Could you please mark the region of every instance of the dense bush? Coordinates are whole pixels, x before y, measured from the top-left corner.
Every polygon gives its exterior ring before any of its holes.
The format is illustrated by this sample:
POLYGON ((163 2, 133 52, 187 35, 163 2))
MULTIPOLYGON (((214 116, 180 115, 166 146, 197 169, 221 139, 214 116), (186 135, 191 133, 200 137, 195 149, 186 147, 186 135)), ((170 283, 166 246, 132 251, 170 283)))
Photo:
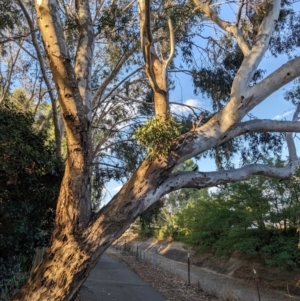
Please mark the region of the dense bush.
POLYGON ((34 121, 33 116, 28 113, 21 113, 12 108, 0 107, 0 291, 5 287, 12 287, 19 284, 15 277, 18 273, 29 270, 35 248, 46 245, 52 230, 55 204, 62 173, 62 164, 54 156, 53 147, 45 145, 46 137, 44 133, 36 133, 32 128, 34 121))
POLYGON ((209 251, 217 255, 229 255, 235 251, 252 255, 260 255, 268 265, 289 269, 300 266, 300 250, 298 249, 299 235, 297 231, 300 221, 300 200, 298 196, 300 189, 299 183, 294 181, 281 181, 260 177, 255 177, 248 181, 228 185, 228 187, 210 196, 198 193, 192 195, 184 209, 177 214, 178 240, 194 245, 200 252, 209 251))

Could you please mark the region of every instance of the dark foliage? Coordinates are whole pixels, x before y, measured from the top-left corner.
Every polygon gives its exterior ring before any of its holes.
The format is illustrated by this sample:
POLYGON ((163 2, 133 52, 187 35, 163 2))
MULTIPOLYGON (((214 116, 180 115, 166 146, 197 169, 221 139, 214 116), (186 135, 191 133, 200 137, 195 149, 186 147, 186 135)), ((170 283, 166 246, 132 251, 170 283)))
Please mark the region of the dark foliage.
POLYGON ((153 221, 157 221, 160 210, 163 206, 164 205, 163 200, 159 200, 159 201, 150 206, 147 210, 142 213, 139 220, 141 225, 141 229, 140 236, 145 237, 150 237, 154 235, 155 226, 154 228, 153 225, 152 227, 153 221))
POLYGON ((27 271, 30 267, 35 248, 47 245, 53 225, 54 211, 57 196, 62 174, 62 164, 55 159, 53 147, 45 146, 46 137, 44 133, 35 133, 32 128, 33 122, 33 117, 29 114, 20 113, 13 108, 1 107, 0 110, 0 288, 3 287, 12 275, 17 272, 27 271))
POLYGON ((11 31, 18 23, 18 16, 20 12, 19 10, 15 8, 12 1, 8 0, 0 0, 0 16, 1 14, 0 23, 0 29, 8 29, 8 27, 11 31))

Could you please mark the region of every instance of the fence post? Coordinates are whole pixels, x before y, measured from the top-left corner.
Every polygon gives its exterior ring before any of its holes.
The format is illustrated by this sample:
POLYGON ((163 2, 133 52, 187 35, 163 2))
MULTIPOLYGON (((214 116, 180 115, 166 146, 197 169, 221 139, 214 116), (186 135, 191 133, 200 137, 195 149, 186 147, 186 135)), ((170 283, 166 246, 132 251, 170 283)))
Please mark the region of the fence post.
POLYGON ((139 249, 138 251, 138 247, 137 245, 136 252, 136 258, 138 261, 139 255, 138 257, 139 253, 138 255, 139 249))
POLYGON ((188 266, 188 286, 190 286, 190 253, 188 252, 187 264, 188 266))
POLYGON ((253 273, 255 274, 256 282, 256 287, 258 296, 258 300, 261 301, 260 293, 259 286, 259 281, 257 273, 255 269, 253 267, 253 273))
POLYGON ((152 255, 153 263, 153 268, 156 269, 156 254, 154 250, 152 255))

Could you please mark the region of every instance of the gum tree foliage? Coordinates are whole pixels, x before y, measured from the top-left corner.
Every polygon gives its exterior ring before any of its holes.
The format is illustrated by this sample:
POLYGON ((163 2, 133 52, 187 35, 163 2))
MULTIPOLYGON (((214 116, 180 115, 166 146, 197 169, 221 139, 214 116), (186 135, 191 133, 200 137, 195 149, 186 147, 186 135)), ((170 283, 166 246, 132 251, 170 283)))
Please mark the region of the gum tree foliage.
POLYGON ((0 10, 1 18, 0 25, 0 29, 8 28, 11 29, 17 24, 18 24, 17 20, 19 11, 12 5, 11 1, 5 0, 1 0, 0 3, 0 10))
POLYGON ((55 206, 62 174, 62 164, 55 159, 53 147, 45 146, 46 138, 45 133, 36 133, 33 128, 34 121, 32 114, 20 112, 13 107, 0 106, 0 113, 0 264, 0 290, 10 285, 11 277, 16 273, 29 271, 35 248, 47 245, 53 228, 55 206))
POLYGON ((274 50, 277 55, 281 53, 272 46, 281 44, 285 54, 285 39, 276 42, 276 36, 281 35, 279 26, 285 26, 285 37, 297 26, 296 12, 290 23, 282 16, 282 12, 289 17, 293 13, 291 4, 277 0, 237 2, 231 21, 224 21, 220 17, 223 2, 171 0, 159 1, 85 1, 44 0, 28 1, 17 0, 11 4, 15 10, 20 12, 20 25, 11 30, 1 29, 1 43, 5 49, 1 67, 1 100, 16 85, 22 85, 36 105, 46 101, 51 104, 55 136, 57 157, 61 157, 61 138, 65 132, 67 151, 64 174, 57 203, 55 225, 49 246, 43 260, 13 300, 72 300, 94 264, 113 241, 119 237, 139 215, 167 193, 183 188, 203 188, 243 180, 257 174, 279 178, 290 178, 298 164, 298 160, 292 134, 299 131, 298 113, 299 105, 295 102, 295 112, 292 121, 283 121, 249 118, 250 111, 280 88, 298 78, 300 73, 297 38, 293 44, 294 50, 283 64, 270 74, 262 72, 258 67, 265 55, 274 50), (183 130, 175 139, 172 135, 172 146, 160 155, 145 153, 146 144, 141 152, 132 137, 132 129, 145 119, 138 107, 152 105, 155 116, 160 122, 166 121, 170 112, 169 91, 176 82, 174 78, 178 72, 184 72, 191 75, 195 82, 195 88, 212 100, 213 106, 210 112, 189 107, 195 113, 194 121, 184 122, 183 130), (111 178, 128 179, 121 189, 105 207, 95 213, 92 204, 92 182, 96 175, 100 188, 111 178), (176 166, 190 158, 211 155, 217 159, 218 170, 210 172, 192 171, 175 171, 176 166), (278 152, 283 138, 287 141, 289 156, 285 166, 279 167, 257 163, 256 158, 268 152, 278 152), (234 169, 230 161, 234 153, 243 153, 244 166, 234 169), (219 36, 206 37, 203 31, 206 24, 214 26, 219 36), (196 49, 200 54, 209 64, 201 63, 194 56, 196 49), (220 80, 216 91, 212 78, 220 80), (147 101, 147 94, 151 89, 152 103, 147 101), (230 76, 217 68, 224 65, 230 76), (245 137, 249 142, 244 149, 241 143, 245 137), (136 158, 133 164, 128 164, 127 158, 136 158), (254 147, 255 156, 247 156, 254 147), (203 38, 205 43, 198 43, 203 38))

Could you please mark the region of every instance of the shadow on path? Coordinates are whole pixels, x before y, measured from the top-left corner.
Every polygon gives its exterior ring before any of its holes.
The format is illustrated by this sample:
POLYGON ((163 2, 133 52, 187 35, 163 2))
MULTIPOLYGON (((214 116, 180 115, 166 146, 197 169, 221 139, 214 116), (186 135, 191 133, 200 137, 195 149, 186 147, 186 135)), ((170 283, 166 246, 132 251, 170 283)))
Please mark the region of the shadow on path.
POLYGON ((96 266, 94 267, 86 281, 82 287, 80 293, 81 301, 137 301, 141 300, 146 301, 166 301, 166 299, 158 292, 148 284, 147 284, 136 274, 123 264, 110 257, 105 253, 100 259, 96 266))

